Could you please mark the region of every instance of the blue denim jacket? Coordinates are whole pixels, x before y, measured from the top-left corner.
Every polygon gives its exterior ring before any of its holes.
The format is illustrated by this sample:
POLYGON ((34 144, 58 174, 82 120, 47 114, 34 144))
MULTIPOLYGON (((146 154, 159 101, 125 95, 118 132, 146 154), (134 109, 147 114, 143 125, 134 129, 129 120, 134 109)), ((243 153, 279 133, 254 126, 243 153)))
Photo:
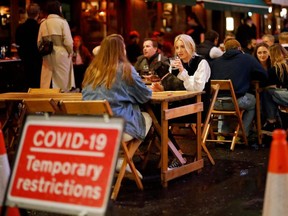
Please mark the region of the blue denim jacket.
POLYGON ((94 89, 93 90, 91 85, 87 86, 82 90, 82 94, 83 100, 94 100, 105 99, 109 102, 113 112, 113 115, 119 117, 123 117, 126 123, 125 126, 124 131, 133 137, 142 140, 145 138, 145 121, 140 109, 139 104, 143 104, 149 101, 151 97, 152 93, 151 89, 146 86, 142 81, 139 75, 132 66, 132 76, 136 83, 132 85, 127 84, 122 78, 122 67, 119 67, 116 75, 116 79, 111 89, 108 89, 104 86, 99 86, 94 89))

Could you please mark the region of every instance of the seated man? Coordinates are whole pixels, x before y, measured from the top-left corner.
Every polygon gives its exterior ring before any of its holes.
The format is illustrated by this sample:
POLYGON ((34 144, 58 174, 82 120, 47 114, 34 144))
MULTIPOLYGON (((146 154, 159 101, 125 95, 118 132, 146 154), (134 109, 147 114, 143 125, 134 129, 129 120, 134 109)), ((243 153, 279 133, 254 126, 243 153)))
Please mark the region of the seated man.
MULTIPOLYGON (((267 74, 261 65, 253 56, 245 54, 241 51, 241 45, 236 39, 230 39, 225 42, 225 48, 226 52, 220 57, 211 62, 211 80, 226 80, 231 79, 240 109, 244 109, 243 120, 246 136, 248 136, 250 131, 250 126, 255 114, 255 108, 256 100, 253 94, 249 93, 251 81, 254 80, 258 80, 263 81, 267 79, 267 74)), ((233 109, 233 105, 228 103, 222 104, 216 102, 215 105, 218 109, 233 109)), ((224 123, 222 126, 222 132, 226 132, 228 129, 228 125, 224 123)))
POLYGON ((134 66, 137 72, 141 75, 155 70, 156 63, 160 61, 169 64, 169 59, 158 52, 158 44, 156 40, 150 38, 146 38, 144 41, 143 46, 143 55, 139 56, 137 59, 137 61, 134 66))

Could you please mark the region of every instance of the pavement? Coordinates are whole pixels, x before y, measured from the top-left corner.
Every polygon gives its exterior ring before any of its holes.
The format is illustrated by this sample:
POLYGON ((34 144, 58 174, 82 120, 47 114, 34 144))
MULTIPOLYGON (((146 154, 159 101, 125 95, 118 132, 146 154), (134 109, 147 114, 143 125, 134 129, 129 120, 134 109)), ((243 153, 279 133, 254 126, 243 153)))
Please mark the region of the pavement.
MULTIPOLYGON (((257 216, 262 215, 262 211, 264 199, 264 195, 269 157, 270 143, 259 147, 258 150, 250 146, 242 145, 236 145, 235 150, 230 152, 230 145, 212 144, 207 145, 210 152, 216 163, 214 167, 209 161, 207 157, 203 153, 204 163, 204 168, 199 172, 194 172, 168 182, 168 188, 162 188, 160 180, 160 171, 151 170, 153 167, 153 163, 148 165, 149 169, 141 171, 144 177, 143 181, 144 191, 139 191, 134 181, 128 180, 124 181, 120 190, 117 200, 109 203, 109 207, 106 215, 130 216, 143 215, 167 215, 204 216, 208 215, 217 216, 229 215, 234 216, 257 216)), ((177 141, 183 146, 191 144, 191 140, 186 138, 182 139, 178 137, 177 141)))
MULTIPOLYGON (((264 195, 269 157, 269 142, 257 149, 241 144, 237 144, 234 151, 229 150, 230 146, 210 143, 207 146, 216 163, 213 167, 203 152, 204 164, 204 168, 199 172, 194 172, 172 180, 168 182, 168 187, 163 189, 160 179, 160 171, 157 167, 159 156, 156 147, 145 169, 141 169, 142 160, 139 157, 135 159, 135 164, 144 177, 142 181, 145 189, 141 192, 137 187, 134 181, 125 178, 122 183, 119 194, 116 201, 109 200, 106 216, 142 216, 161 215, 168 216, 172 215, 195 216, 258 216, 262 215, 262 211, 264 199, 264 195)), ((189 153, 185 148, 191 146, 192 135, 184 136, 182 135, 177 136, 177 140, 188 157, 193 155, 193 150, 189 153)), ((44 216, 61 215, 58 214, 36 211, 28 211, 28 215, 39 215, 44 216)))

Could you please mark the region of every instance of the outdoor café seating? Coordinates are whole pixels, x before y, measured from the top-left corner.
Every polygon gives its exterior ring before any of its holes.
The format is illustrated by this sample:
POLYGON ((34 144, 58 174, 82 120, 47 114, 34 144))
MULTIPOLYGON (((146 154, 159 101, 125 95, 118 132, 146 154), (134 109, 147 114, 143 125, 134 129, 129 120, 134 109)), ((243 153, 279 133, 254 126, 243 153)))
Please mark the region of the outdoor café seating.
MULTIPOLYGON (((107 117, 113 116, 112 110, 108 101, 106 100, 95 100, 91 101, 61 101, 59 105, 62 112, 66 114, 84 114, 103 115, 107 117)), ((133 160, 133 157, 136 151, 142 142, 137 139, 133 139, 126 142, 121 141, 121 146, 124 153, 124 159, 121 167, 115 184, 112 192, 111 199, 116 201, 121 185, 121 184, 125 174, 127 163, 132 171, 133 176, 138 188, 143 191, 143 185, 135 167, 133 160)))

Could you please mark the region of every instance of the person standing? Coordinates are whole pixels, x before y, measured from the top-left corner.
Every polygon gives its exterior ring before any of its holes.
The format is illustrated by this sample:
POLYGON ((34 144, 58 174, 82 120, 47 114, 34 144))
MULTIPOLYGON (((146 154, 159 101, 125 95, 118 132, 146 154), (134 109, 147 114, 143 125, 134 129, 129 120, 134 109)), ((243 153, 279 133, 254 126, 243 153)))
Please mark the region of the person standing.
POLYGON ((84 75, 85 72, 87 68, 92 60, 93 56, 92 55, 88 49, 83 43, 82 37, 79 35, 75 35, 73 38, 73 61, 75 80, 76 88, 82 89, 82 83, 84 75))
POLYGON ((205 30, 201 24, 195 13, 193 13, 187 16, 188 31, 187 29, 186 34, 190 35, 193 40, 194 40, 196 45, 197 45, 204 41, 204 34, 205 30))
POLYGON ((40 8, 38 4, 32 2, 27 8, 28 19, 22 24, 20 24, 16 30, 15 39, 16 43, 18 46, 18 54, 22 61, 25 73, 25 81, 27 89, 30 88, 40 88, 40 78, 42 63, 42 58, 38 51, 37 40, 39 28, 40 25, 38 24, 37 20, 40 14, 40 8))
POLYGON ((236 34, 236 40, 240 42, 242 48, 247 47, 248 43, 252 38, 256 39, 257 38, 257 34, 256 30, 257 30, 255 25, 253 22, 251 17, 246 17, 243 22, 238 28, 236 34))
POLYGON ((75 87, 75 83, 73 67, 72 59, 73 49, 73 40, 68 22, 63 18, 62 11, 61 3, 58 1, 52 1, 47 3, 46 11, 47 10, 48 17, 41 23, 38 35, 38 46, 43 39, 49 39, 53 41, 53 49, 52 53, 43 57, 43 61, 42 66, 40 88, 50 88, 51 85, 53 89, 54 88, 59 88, 65 92, 75 87))

